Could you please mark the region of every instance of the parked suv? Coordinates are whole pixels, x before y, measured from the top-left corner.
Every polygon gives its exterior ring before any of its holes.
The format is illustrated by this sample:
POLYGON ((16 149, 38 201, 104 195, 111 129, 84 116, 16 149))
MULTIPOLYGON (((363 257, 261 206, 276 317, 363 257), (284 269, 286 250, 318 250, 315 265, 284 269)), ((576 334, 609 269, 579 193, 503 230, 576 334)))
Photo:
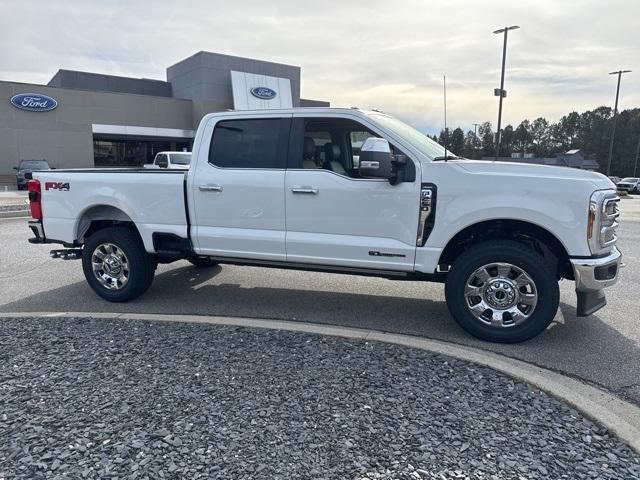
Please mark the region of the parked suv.
POLYGON ((26 174, 33 171, 46 170, 51 170, 51 168, 46 160, 42 159, 42 160, 21 160, 19 166, 13 167, 17 171, 16 176, 17 189, 22 190, 26 189, 27 181, 26 174))

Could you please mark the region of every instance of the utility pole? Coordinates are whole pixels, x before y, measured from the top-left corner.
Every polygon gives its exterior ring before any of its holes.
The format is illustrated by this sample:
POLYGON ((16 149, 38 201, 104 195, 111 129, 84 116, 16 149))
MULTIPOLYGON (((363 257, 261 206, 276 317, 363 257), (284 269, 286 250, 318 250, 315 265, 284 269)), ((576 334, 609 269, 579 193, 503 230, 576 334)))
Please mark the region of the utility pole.
POLYGON ((639 137, 636 150, 635 161, 633 173, 633 177, 636 177, 638 165, 638 163, 640 155, 640 137, 639 137))
POLYGON ((494 89, 494 95, 499 97, 499 101, 498 122, 496 136, 495 161, 498 160, 502 136, 501 127, 503 98, 506 97, 506 92, 504 89, 505 65, 506 61, 507 37, 509 30, 514 30, 521 27, 513 25, 515 26, 510 26, 494 31, 494 34, 504 33, 502 61, 501 78, 500 89, 494 89))
POLYGON ((477 123, 473 123, 474 127, 474 139, 473 150, 474 158, 477 153, 477 144, 478 140, 477 133, 477 128, 479 124, 477 123))
POLYGON ((621 79, 621 75, 624 73, 630 73, 632 70, 620 70, 613 72, 609 72, 610 75, 618 75, 614 110, 613 123, 611 132, 609 149, 608 156, 607 171, 606 175, 609 176, 611 167, 612 159, 612 154, 614 142, 617 120, 618 106, 619 94, 621 79))

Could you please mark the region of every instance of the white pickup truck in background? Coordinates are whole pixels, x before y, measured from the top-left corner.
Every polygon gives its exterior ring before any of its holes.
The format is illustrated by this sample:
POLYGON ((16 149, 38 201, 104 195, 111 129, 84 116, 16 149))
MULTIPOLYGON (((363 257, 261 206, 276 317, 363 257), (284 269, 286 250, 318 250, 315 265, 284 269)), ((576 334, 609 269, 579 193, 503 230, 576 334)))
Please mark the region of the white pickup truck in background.
POLYGON ((156 265, 186 258, 196 265, 237 264, 380 276, 388 279, 444 282, 447 304, 453 317, 472 335, 495 342, 519 342, 541 333, 555 317, 559 303, 559 279, 575 281, 578 316, 589 315, 606 304, 603 288, 616 283, 621 256, 615 245, 619 201, 612 182, 601 174, 568 168, 468 160, 446 155, 445 149, 411 127, 386 114, 355 109, 308 108, 300 109, 220 112, 203 117, 194 140, 192 164, 188 172, 173 170, 62 170, 33 173, 28 185, 31 200, 33 243, 62 243, 66 249, 52 251, 53 257, 81 258, 86 279, 97 294, 110 301, 127 301, 144 293, 151 286, 156 265))
POLYGON ((143 165, 143 168, 150 169, 167 169, 188 170, 191 159, 191 153, 187 152, 162 151, 157 153, 152 163, 143 165))

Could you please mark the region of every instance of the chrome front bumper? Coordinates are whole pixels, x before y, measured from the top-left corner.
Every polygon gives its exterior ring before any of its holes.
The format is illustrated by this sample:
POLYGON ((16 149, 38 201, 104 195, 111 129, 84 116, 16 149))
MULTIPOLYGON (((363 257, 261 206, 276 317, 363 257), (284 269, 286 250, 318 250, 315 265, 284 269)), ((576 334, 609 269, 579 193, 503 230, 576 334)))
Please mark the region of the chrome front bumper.
POLYGON ((600 290, 616 283, 618 278, 618 271, 620 267, 621 259, 621 253, 615 246, 610 254, 605 257, 599 258, 575 259, 570 260, 572 264, 573 268, 577 292, 588 292, 600 290))
POLYGON ((606 305, 606 300, 603 289, 617 283, 622 254, 615 246, 607 256, 598 258, 570 259, 573 268, 575 281, 575 287, 578 301, 577 308, 577 316, 588 316, 606 305))

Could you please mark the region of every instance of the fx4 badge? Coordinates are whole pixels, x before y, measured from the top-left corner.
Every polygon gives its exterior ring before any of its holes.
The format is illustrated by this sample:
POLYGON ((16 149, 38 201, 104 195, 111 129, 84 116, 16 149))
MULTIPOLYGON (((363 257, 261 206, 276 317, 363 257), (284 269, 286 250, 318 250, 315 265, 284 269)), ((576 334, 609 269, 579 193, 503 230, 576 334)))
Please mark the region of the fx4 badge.
POLYGON ((70 186, 68 182, 45 182, 45 191, 47 191, 51 189, 56 190, 64 191, 68 191, 70 190, 70 186))

